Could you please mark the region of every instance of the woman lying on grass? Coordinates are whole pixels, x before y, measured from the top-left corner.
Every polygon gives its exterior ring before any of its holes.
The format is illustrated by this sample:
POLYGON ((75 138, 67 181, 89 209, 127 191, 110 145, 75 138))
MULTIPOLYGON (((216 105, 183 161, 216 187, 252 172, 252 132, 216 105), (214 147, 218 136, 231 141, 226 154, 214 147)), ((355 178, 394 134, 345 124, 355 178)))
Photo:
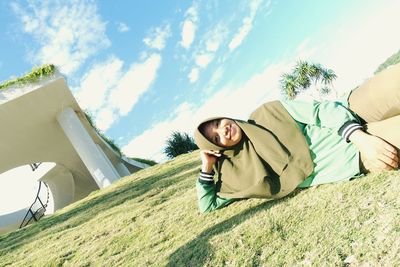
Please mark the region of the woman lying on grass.
POLYGON ((259 198, 276 199, 284 197, 297 188, 304 188, 316 185, 348 180, 369 172, 398 169, 398 149, 400 145, 400 64, 389 68, 372 78, 364 84, 351 92, 347 103, 330 102, 275 101, 266 103, 254 111, 247 122, 223 117, 209 119, 201 123, 195 131, 195 140, 201 151, 202 166, 200 176, 196 184, 200 211, 207 212, 223 207, 238 199, 249 198, 259 198), (217 182, 213 183, 216 175, 217 182))

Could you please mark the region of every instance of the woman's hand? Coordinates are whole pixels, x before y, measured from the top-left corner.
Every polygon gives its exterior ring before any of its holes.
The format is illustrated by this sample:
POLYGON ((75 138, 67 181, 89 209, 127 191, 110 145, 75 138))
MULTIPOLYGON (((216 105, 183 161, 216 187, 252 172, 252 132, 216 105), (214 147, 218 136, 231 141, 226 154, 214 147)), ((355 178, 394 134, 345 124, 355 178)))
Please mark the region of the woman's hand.
POLYGON ((398 168, 398 161, 399 161, 396 148, 386 142, 382 139, 376 136, 370 135, 360 130, 356 130, 349 138, 352 143, 360 150, 361 160, 366 170, 373 172, 383 170, 390 170, 398 168))
POLYGON ((218 151, 208 150, 201 150, 200 153, 202 164, 201 170, 208 173, 212 172, 214 164, 215 164, 217 160, 221 155, 222 154, 218 151))

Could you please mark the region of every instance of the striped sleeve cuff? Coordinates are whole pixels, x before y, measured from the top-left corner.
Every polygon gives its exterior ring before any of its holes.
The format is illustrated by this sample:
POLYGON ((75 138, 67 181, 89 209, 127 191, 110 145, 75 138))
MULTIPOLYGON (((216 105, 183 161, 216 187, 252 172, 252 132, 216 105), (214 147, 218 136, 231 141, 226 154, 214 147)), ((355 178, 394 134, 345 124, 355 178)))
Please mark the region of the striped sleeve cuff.
POLYGON ((214 180, 213 178, 215 173, 214 172, 210 173, 208 173, 200 171, 199 182, 203 184, 214 184, 214 180))
POLYGON ((363 126, 358 123, 359 122, 353 121, 348 121, 339 129, 338 133, 341 137, 345 139, 345 141, 349 143, 350 142, 349 138, 353 132, 360 129, 363 130, 363 126))

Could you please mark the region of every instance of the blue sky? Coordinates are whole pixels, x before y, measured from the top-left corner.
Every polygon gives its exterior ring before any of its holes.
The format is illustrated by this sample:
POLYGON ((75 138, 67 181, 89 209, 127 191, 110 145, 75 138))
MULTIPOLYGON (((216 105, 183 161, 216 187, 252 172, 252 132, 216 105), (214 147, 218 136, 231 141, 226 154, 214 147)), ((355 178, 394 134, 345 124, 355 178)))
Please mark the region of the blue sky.
POLYGON ((0 81, 24 74, 34 66, 49 63, 55 63, 67 79, 69 85, 82 108, 93 114, 97 125, 120 146, 127 156, 148 158, 160 161, 165 159, 162 153, 165 141, 174 130, 192 133, 197 122, 209 116, 222 115, 244 118, 261 103, 280 97, 278 84, 280 75, 289 70, 298 59, 321 63, 334 70, 338 76, 333 86, 339 94, 353 88, 369 77, 380 63, 400 49, 400 37, 398 33, 400 2, 395 0, 377 1, 370 0, 306 1, 273 0, 233 1, 160 1, 52 1, 0 1, 0 81))

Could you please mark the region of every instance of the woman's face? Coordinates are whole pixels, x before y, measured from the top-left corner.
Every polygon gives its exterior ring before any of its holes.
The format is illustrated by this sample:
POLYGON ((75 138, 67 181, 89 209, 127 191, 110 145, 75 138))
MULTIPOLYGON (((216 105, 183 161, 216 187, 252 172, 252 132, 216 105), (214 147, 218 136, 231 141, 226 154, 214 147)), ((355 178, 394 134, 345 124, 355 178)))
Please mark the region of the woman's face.
POLYGON ((224 118, 222 119, 218 119, 206 122, 201 128, 201 131, 206 138, 210 141, 216 145, 223 147, 230 147, 234 146, 239 143, 242 137, 242 130, 235 121, 228 119, 224 118))

